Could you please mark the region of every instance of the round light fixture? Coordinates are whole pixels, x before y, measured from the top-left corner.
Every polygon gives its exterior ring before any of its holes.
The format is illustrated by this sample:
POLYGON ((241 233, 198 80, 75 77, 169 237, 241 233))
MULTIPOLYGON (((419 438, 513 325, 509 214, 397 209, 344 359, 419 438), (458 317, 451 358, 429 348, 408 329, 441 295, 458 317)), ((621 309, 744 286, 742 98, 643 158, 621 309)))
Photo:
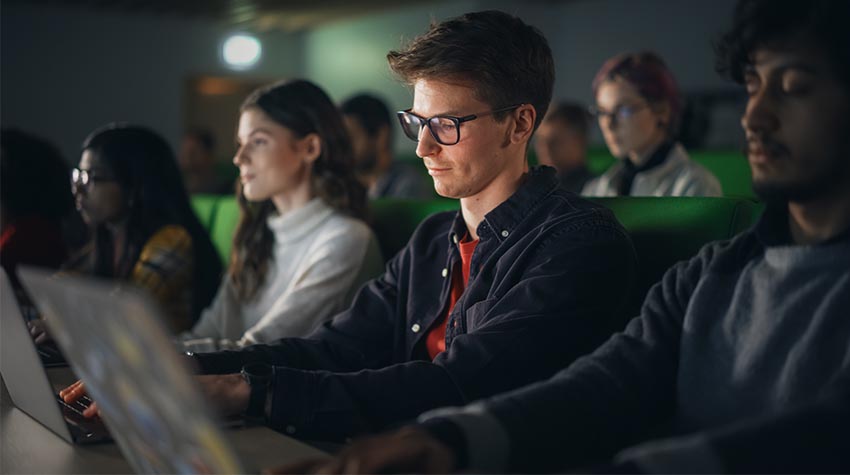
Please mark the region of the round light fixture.
POLYGON ((222 49, 222 56, 227 65, 235 69, 246 69, 255 65, 259 60, 262 51, 262 47, 258 39, 252 36, 241 34, 230 36, 224 43, 222 49))

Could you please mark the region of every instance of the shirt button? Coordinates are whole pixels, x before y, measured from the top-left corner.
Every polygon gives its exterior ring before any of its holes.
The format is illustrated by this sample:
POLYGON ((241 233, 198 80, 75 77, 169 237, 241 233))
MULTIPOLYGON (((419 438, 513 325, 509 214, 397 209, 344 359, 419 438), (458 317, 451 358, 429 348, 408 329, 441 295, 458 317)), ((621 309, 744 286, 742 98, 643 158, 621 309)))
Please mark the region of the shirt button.
POLYGON ((418 333, 419 332, 421 328, 419 324, 418 323, 414 323, 411 327, 411 329, 414 333, 418 333))
POLYGON ((448 274, 448 270, 447 268, 443 268, 441 273, 442 277, 446 278, 448 274))
POLYGON ((291 425, 287 425, 285 429, 286 433, 292 435, 296 433, 296 429, 295 427, 291 425))
POLYGON ((457 235, 453 235, 452 238, 454 243, 457 244, 458 242, 458 240, 457 235))
POLYGON ((508 237, 509 233, 507 230, 502 230, 501 233, 502 237, 508 237))

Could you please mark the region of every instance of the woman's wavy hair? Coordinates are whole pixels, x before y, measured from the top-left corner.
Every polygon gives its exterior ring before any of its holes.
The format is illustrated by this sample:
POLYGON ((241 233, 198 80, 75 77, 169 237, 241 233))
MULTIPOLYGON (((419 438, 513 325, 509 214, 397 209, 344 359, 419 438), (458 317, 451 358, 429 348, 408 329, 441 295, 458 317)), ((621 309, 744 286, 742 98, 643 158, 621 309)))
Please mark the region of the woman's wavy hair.
MULTIPOLYGON (((311 190, 328 205, 345 214, 359 218, 365 218, 367 209, 367 197, 365 188, 355 177, 352 147, 340 113, 332 101, 322 89, 307 80, 287 80, 265 86, 251 93, 242 104, 240 112, 257 108, 274 121, 293 132, 299 138, 313 133, 317 134, 321 142, 321 154, 312 164, 311 175, 311 190)), ((249 202, 244 196, 241 183, 237 183, 236 195, 240 207, 241 215, 234 237, 228 273, 238 298, 244 301, 251 300, 264 283, 273 255, 274 236, 267 224, 267 218, 276 210, 270 199, 260 202, 249 202)))
POLYGON ((111 260, 114 250, 111 236, 103 223, 92 228, 91 242, 70 266, 99 276, 125 278, 129 276, 146 242, 158 230, 167 225, 180 225, 191 235, 194 262, 192 316, 194 321, 213 298, 220 282, 221 262, 208 234, 198 220, 191 206, 173 151, 165 139, 155 132, 143 127, 118 123, 112 123, 96 130, 85 139, 81 150, 91 152, 109 169, 122 189, 127 205, 127 238, 121 260, 116 269, 111 260))

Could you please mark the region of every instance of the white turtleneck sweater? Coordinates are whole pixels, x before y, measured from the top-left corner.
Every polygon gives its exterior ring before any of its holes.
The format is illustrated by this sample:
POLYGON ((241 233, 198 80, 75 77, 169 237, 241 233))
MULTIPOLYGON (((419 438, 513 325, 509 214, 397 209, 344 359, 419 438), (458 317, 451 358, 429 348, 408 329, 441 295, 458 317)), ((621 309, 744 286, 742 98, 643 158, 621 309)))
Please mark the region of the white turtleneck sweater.
POLYGON ((283 337, 304 337, 319 325, 349 306, 354 295, 361 285, 381 272, 383 264, 376 238, 370 228, 361 221, 344 215, 331 208, 319 198, 315 198, 302 207, 283 214, 269 217, 267 223, 274 235, 273 263, 258 293, 249 301, 243 302, 238 299, 229 277, 225 276, 214 301, 202 314, 200 319, 191 331, 181 335, 181 340, 206 339, 206 344, 187 345, 188 349, 200 350, 270 342, 283 337))

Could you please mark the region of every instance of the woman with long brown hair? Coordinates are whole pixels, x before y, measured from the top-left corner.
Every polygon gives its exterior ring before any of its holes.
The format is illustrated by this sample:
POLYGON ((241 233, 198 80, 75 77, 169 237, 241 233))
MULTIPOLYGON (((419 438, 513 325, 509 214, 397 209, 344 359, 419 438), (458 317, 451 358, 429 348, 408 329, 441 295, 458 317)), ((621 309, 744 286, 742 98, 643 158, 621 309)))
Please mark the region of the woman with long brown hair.
POLYGON ((183 339, 212 339, 218 346, 241 345, 273 341, 283 337, 304 336, 320 324, 348 306, 360 285, 381 271, 382 261, 374 234, 361 219, 366 209, 366 191, 354 176, 351 146, 339 112, 326 94, 316 85, 304 80, 292 80, 266 86, 252 93, 242 105, 237 134, 238 149, 232 162, 241 170, 236 192, 242 215, 235 234, 230 266, 215 300, 192 330, 183 335, 183 339))

